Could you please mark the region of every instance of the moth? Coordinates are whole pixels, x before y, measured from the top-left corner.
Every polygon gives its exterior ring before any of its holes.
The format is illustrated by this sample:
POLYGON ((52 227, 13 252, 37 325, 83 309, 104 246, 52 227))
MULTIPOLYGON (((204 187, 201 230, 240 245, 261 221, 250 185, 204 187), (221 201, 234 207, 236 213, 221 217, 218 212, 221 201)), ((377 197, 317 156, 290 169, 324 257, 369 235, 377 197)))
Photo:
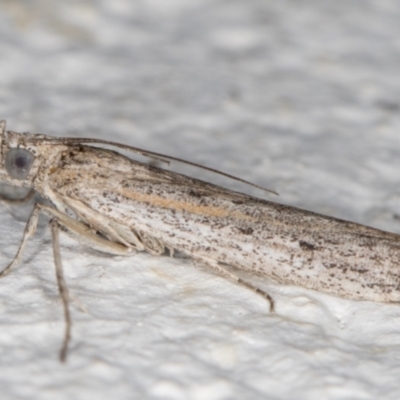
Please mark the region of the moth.
POLYGON ((400 235, 395 234, 254 197, 129 158, 116 151, 94 146, 107 145, 130 151, 160 162, 179 161, 213 171, 242 182, 246 181, 194 163, 137 148, 103 140, 83 138, 59 138, 46 135, 6 131, 6 123, 3 119, 0 123, 0 181, 19 187, 29 188, 52 204, 36 203, 28 220, 17 254, 0 275, 4 276, 21 261, 28 240, 35 232, 40 213, 50 217, 56 276, 65 316, 65 333, 60 355, 61 361, 65 361, 71 334, 71 319, 69 309, 69 296, 64 277, 60 253, 59 232, 64 231, 85 245, 109 254, 132 256, 138 251, 145 251, 155 256, 178 251, 209 267, 218 273, 258 293, 268 300, 272 312, 275 305, 271 296, 252 283, 238 276, 235 270, 252 273, 278 283, 296 285, 349 299, 388 302, 400 302, 400 235))

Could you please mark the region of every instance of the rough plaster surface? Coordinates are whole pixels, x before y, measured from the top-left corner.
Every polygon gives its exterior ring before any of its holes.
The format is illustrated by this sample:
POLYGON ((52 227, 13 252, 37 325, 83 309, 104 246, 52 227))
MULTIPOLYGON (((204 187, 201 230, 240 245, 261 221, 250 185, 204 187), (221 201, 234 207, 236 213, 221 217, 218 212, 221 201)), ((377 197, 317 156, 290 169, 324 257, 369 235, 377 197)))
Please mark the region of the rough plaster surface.
MULTIPOLYGON (((393 216, 400 213, 400 77, 400 6, 397 0, 329 1, 205 0, 21 1, 1 0, 0 5, 0 115, 8 120, 9 129, 61 135, 95 136, 115 140, 203 163, 279 191, 282 202, 400 233, 400 223, 393 216)), ((0 390, 2 399, 249 399, 398 399, 400 395, 400 306, 348 301, 297 288, 264 285, 275 298, 277 312, 271 316, 262 298, 210 273, 186 259, 157 258, 142 254, 132 258, 112 257, 82 248, 72 239, 62 237, 62 253, 68 285, 76 301, 72 304, 73 336, 67 365, 61 365, 57 359, 63 331, 62 311, 55 283, 49 229, 44 218, 21 266, 0 282, 0 390)), ((22 207, 0 206, 0 259, 3 266, 14 256, 33 202, 22 207)), ((258 195, 265 195, 198 171, 179 169, 186 173, 258 195)))

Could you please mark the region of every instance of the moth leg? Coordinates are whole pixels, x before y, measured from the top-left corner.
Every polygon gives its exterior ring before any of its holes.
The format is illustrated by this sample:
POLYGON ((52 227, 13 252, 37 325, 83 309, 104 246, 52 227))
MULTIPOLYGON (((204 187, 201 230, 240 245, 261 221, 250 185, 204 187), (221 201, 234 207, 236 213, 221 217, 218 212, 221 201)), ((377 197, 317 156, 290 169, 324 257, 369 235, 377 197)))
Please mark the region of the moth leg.
MULTIPOLYGON (((70 340, 71 324, 71 320, 68 305, 68 291, 63 275, 59 246, 59 226, 56 220, 54 218, 51 223, 52 230, 53 246, 54 257, 56 269, 56 273, 57 281, 64 308, 64 313, 66 324, 66 328, 63 346, 60 353, 60 360, 64 363, 66 356, 66 352, 69 340, 70 340)), ((0 272, 0 277, 6 275, 10 271, 12 267, 20 262, 22 256, 29 238, 32 237, 36 230, 38 221, 39 213, 43 211, 43 207, 48 207, 38 203, 35 206, 30 216, 24 231, 24 235, 17 253, 13 260, 4 270, 0 272)))
POLYGON ((55 217, 63 231, 64 231, 79 242, 82 245, 84 245, 107 254, 118 255, 125 255, 123 256, 131 255, 135 250, 135 249, 100 236, 92 229, 87 225, 66 215, 54 208, 46 205, 41 204, 41 211, 50 217, 55 217))
POLYGON ((20 262, 28 241, 34 234, 37 227, 39 214, 42 213, 47 215, 52 218, 51 224, 54 258, 56 270, 56 277, 61 298, 63 303, 66 326, 65 334, 62 348, 60 354, 60 359, 63 363, 66 358, 67 347, 71 336, 71 321, 68 303, 69 298, 68 291, 63 275, 59 242, 59 232, 62 227, 86 244, 105 252, 118 255, 126 255, 132 250, 124 245, 118 244, 102 238, 90 229, 90 227, 62 213, 56 209, 47 205, 38 202, 34 207, 26 225, 22 239, 19 248, 15 257, 5 269, 0 272, 0 277, 4 276, 9 273, 12 268, 20 262))
POLYGON ((55 267, 56 271, 56 277, 60 295, 62 300, 64 312, 65 324, 65 331, 63 343, 60 353, 60 361, 65 363, 67 352, 68 344, 70 340, 71 336, 71 331, 72 321, 70 316, 69 303, 69 297, 68 288, 65 281, 64 277, 62 264, 61 260, 60 249, 59 236, 60 226, 55 218, 50 221, 51 227, 53 247, 53 251, 55 267))
POLYGON ((10 272, 11 268, 20 263, 24 251, 28 240, 32 237, 36 230, 39 214, 42 213, 52 218, 55 217, 61 226, 64 228, 82 243, 100 251, 115 255, 127 255, 132 252, 132 249, 118 243, 113 242, 99 236, 88 226, 66 215, 52 207, 38 202, 34 207, 26 225, 20 245, 16 255, 9 265, 2 271, 0 271, 0 277, 4 276, 10 272))
POLYGON ((20 199, 15 199, 9 198, 1 194, 0 195, 0 201, 15 205, 19 205, 23 203, 27 202, 31 199, 32 199, 35 193, 35 189, 31 189, 25 196, 20 199))
POLYGON ((0 272, 0 278, 8 274, 13 266, 17 265, 20 261, 26 246, 28 240, 32 237, 36 230, 40 208, 40 202, 34 207, 26 225, 24 231, 22 240, 18 249, 17 253, 14 258, 3 271, 0 272))
POLYGON ((250 289, 256 293, 260 295, 269 302, 270 306, 270 312, 274 312, 274 301, 272 297, 266 292, 262 290, 256 286, 244 280, 231 272, 222 266, 217 262, 213 260, 206 258, 198 257, 194 257, 199 261, 201 261, 218 272, 221 275, 225 277, 230 279, 235 282, 250 289))

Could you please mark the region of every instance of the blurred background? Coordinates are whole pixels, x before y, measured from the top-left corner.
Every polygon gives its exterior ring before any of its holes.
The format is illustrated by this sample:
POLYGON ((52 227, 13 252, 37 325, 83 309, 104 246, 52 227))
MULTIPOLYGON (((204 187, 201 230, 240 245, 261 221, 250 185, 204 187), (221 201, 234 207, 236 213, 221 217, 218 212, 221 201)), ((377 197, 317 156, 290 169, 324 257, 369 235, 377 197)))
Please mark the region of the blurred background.
MULTIPOLYGON (((216 168, 278 191, 281 197, 270 199, 399 233, 400 195, 399 183, 400 157, 400 4, 395 0, 320 1, 316 0, 124 0, 100 1, 0 0, 0 117, 7 120, 8 129, 64 136, 98 137, 161 152, 216 168)), ((26 262, 37 266, 33 273, 29 264, 0 283, 0 355, 2 372, 0 387, 8 398, 89 398, 107 398, 114 389, 120 399, 140 395, 146 398, 190 399, 275 398, 319 399, 398 398, 400 393, 399 372, 400 314, 396 307, 321 299, 278 288, 278 314, 272 317, 261 314, 262 305, 247 292, 232 298, 239 290, 194 268, 190 262, 139 257, 132 264, 145 266, 162 263, 172 268, 197 293, 178 300, 179 284, 173 279, 164 294, 165 282, 158 276, 139 277, 131 263, 89 255, 87 264, 104 265, 100 276, 80 276, 78 260, 87 253, 71 242, 67 255, 75 284, 75 293, 90 306, 90 317, 76 313, 75 319, 85 319, 75 334, 74 355, 66 367, 58 366, 56 356, 63 326, 54 282, 49 237, 44 226, 34 247, 41 251, 26 262), (142 336, 131 328, 144 316, 128 315, 138 302, 155 310, 142 336), (106 297, 115 290, 114 269, 118 268, 125 295, 100 302, 99 291, 106 297), (106 349, 122 335, 107 319, 119 321, 124 342, 134 341, 131 348, 106 349), (46 347, 52 324, 57 324, 52 348, 46 347), (110 275, 100 288, 94 285, 106 270, 110 275), (138 282, 155 289, 138 290, 138 282), (166 304, 171 304, 165 315, 159 310, 166 304), (95 338, 106 332, 104 342, 95 338), (145 351, 156 346, 154 354, 145 351)), ((30 209, 0 208, 0 225, 8 235, 1 234, 2 266, 14 254, 25 223, 20 215, 29 216, 30 209)), ((181 167, 178 171, 259 196, 266 195, 215 176, 181 167)))

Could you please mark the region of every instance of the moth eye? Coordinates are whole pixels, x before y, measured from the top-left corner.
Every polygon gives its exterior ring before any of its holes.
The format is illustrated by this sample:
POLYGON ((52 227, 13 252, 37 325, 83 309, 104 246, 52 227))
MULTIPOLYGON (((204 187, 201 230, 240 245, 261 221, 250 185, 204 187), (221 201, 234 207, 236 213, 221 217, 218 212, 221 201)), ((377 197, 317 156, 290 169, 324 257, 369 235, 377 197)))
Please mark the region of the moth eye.
POLYGON ((14 179, 24 180, 28 175, 33 163, 34 159, 34 155, 29 151, 25 149, 19 148, 13 148, 6 154, 5 161, 5 167, 10 177, 14 179))

